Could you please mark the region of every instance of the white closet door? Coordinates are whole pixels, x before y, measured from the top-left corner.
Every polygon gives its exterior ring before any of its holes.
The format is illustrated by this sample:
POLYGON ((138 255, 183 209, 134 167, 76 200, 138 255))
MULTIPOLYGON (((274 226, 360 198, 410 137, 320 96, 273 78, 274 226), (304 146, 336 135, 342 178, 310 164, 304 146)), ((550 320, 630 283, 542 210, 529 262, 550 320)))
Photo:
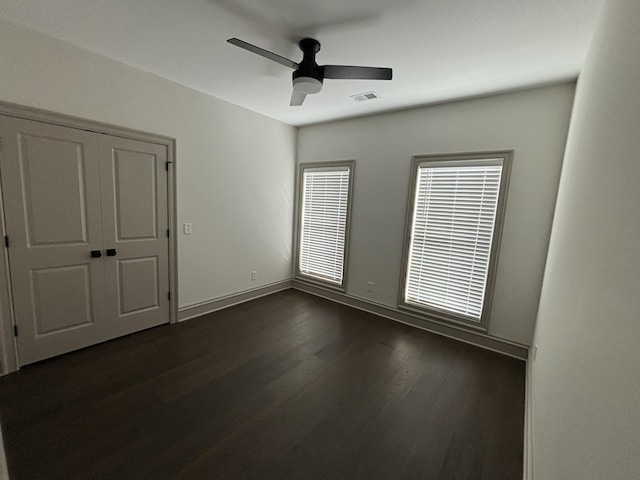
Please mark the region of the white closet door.
POLYGON ((92 258, 91 251, 100 253, 103 249, 99 166, 96 134, 80 130, 0 116, 0 135, 2 143, 0 162, 6 223, 10 242, 9 255, 20 364, 25 364, 83 347, 103 340, 105 329, 105 263, 103 258, 92 258))
POLYGON ((106 307, 109 332, 111 336, 117 336, 169 322, 169 300, 168 243, 167 172, 165 168, 167 157, 166 146, 105 135, 99 135, 99 151, 102 192, 102 211, 106 276, 106 307))
POLYGON ((9 236, 9 256, 19 361, 23 365, 64 353, 147 328, 169 322, 168 221, 166 151, 165 146, 42 123, 0 116, 0 167, 7 232, 9 236))

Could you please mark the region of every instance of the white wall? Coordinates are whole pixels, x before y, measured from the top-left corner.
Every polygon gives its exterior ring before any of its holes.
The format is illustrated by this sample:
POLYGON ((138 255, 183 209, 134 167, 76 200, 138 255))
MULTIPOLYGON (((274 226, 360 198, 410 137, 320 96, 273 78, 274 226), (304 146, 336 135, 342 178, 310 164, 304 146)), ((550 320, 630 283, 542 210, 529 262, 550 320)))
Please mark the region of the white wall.
POLYGON ((561 181, 534 341, 539 347, 531 366, 533 443, 533 477, 537 480, 634 480, 640 478, 640 41, 640 2, 636 0, 607 0, 593 38, 579 82, 561 181))
POLYGON ((536 315, 548 242, 574 91, 574 83, 411 110, 300 128, 298 143, 298 162, 308 162, 345 159, 356 159, 347 293, 392 307, 397 305, 405 218, 412 155, 511 149, 515 150, 489 333, 494 336, 525 344, 530 343, 536 315), (374 292, 367 292, 368 281, 374 282, 374 292))
POLYGON ((294 128, 107 58, 0 20, 0 100, 26 105, 177 138, 177 165, 178 223, 191 222, 194 228, 191 236, 180 235, 178 241, 179 279, 179 305, 183 306, 290 278, 293 186, 296 132, 294 128), (258 281, 251 282, 251 270, 258 270, 258 281))

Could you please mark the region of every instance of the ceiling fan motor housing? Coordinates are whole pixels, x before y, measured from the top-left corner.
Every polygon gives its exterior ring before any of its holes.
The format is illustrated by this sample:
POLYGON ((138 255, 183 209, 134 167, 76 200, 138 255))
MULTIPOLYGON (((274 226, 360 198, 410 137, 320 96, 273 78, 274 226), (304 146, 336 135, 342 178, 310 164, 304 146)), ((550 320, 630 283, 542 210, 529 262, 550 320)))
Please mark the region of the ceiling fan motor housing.
POLYGON ((320 50, 320 44, 316 39, 306 38, 299 41, 299 46, 303 53, 303 59, 299 64, 298 69, 293 72, 293 85, 294 89, 301 93, 308 94, 313 94, 317 93, 321 90, 324 76, 322 67, 319 67, 315 60, 316 53, 320 50))

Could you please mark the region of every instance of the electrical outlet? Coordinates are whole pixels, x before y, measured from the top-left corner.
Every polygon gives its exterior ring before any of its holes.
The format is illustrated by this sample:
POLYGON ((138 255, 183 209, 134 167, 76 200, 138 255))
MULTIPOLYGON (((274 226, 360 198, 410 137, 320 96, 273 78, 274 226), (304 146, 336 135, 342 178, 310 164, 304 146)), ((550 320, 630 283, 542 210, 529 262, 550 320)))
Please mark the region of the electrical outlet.
POLYGON ((374 289, 374 282, 367 282, 367 292, 368 292, 372 293, 374 289))
POLYGON ((257 280, 257 276, 258 272, 256 271, 252 271, 251 274, 251 280, 253 281, 257 280))
POLYGON ((190 223, 184 223, 184 234, 187 235, 191 235, 192 233, 192 224, 190 223))
POLYGON ((533 354, 533 360, 535 360, 537 355, 538 347, 537 343, 534 347, 533 354))

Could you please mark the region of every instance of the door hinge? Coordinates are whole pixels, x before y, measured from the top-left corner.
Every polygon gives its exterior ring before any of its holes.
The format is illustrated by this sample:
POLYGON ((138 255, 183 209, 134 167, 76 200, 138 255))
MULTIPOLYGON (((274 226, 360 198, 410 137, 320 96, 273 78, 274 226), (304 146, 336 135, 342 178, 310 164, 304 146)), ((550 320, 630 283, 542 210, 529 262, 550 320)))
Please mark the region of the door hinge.
POLYGON ((16 336, 17 338, 18 334, 18 326, 16 325, 14 325, 14 336, 16 336))
POLYGON ((170 236, 170 229, 167 229, 166 232, 167 237, 169 238, 170 236))
POLYGON ((166 170, 168 173, 169 169, 170 164, 174 163, 170 161, 166 161, 165 164, 166 170))
POLYGON ((171 292, 168 292, 168 300, 172 299, 171 298, 171 292))
POLYGON ((9 246, 9 238, 8 236, 4 236, 4 244, 7 249, 9 246))

